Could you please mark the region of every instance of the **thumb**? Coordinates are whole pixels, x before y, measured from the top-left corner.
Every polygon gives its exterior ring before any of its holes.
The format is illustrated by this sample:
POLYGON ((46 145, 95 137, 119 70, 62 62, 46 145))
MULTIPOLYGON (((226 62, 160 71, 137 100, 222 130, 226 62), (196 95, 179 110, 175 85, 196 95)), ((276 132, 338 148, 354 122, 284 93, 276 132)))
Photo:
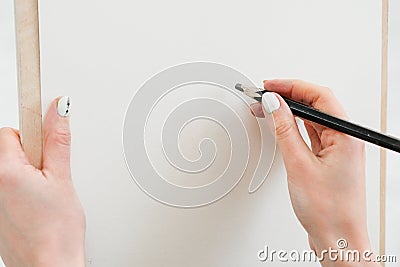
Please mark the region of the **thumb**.
POLYGON ((46 115, 44 123, 44 145, 43 166, 43 170, 48 170, 51 174, 55 174, 59 177, 70 177, 70 151, 71 137, 69 124, 70 102, 70 98, 67 96, 63 96, 53 101, 46 115))
POLYGON ((267 92, 263 94, 262 99, 263 110, 266 116, 272 114, 274 121, 274 125, 277 144, 281 151, 288 174, 291 173, 297 173, 297 168, 303 166, 309 166, 308 163, 314 156, 302 138, 294 118, 290 109, 281 96, 275 93, 267 92))

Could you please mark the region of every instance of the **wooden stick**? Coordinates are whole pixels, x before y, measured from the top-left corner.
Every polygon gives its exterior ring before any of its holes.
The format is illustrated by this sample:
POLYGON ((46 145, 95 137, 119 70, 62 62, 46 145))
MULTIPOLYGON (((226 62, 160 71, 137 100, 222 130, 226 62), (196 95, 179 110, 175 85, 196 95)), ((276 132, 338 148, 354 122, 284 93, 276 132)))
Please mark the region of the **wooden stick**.
POLYGON ((18 77, 19 113, 20 135, 23 148, 29 159, 32 165, 39 169, 42 167, 42 155, 43 148, 42 125, 41 93, 40 80, 40 60, 38 10, 38 4, 37 0, 14 0, 15 8, 16 42, 18 77))
MULTIPOLYGON (((389 0, 382 0, 382 51, 381 74, 381 108, 380 129, 382 133, 386 133, 387 129, 387 103, 388 81, 388 10, 389 0)), ((387 157, 386 150, 382 149, 380 151, 380 240, 379 249, 380 255, 385 255, 386 249, 386 181, 387 157)), ((384 261, 380 265, 385 266, 384 261)))

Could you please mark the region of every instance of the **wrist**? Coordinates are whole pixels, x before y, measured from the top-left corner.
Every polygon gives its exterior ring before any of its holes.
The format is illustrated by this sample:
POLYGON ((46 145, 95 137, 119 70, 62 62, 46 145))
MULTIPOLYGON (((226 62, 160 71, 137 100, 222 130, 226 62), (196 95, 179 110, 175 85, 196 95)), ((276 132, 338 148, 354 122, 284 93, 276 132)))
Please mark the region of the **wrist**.
POLYGON ((59 242, 53 244, 48 244, 35 251, 32 262, 32 267, 48 267, 52 266, 65 267, 69 266, 80 267, 85 267, 85 250, 83 242, 76 242, 75 245, 59 242))
POLYGON ((381 266, 373 260, 376 258, 372 251, 369 239, 367 233, 355 231, 356 232, 338 233, 332 233, 328 235, 324 235, 319 238, 317 237, 312 237, 317 255, 319 258, 323 267, 342 267, 381 266))
POLYGON ((47 255, 43 254, 35 259, 33 264, 31 265, 34 267, 50 267, 54 266, 63 267, 68 267, 72 266, 77 267, 85 267, 85 258, 84 253, 80 253, 78 254, 73 256, 59 255, 61 256, 55 255, 47 255))
POLYGON ((34 267, 50 267, 54 266, 63 267, 68 267, 72 266, 77 267, 85 267, 85 258, 84 253, 81 253, 73 256, 59 255, 61 256, 53 255, 43 255, 39 257, 38 256, 32 265, 34 267))

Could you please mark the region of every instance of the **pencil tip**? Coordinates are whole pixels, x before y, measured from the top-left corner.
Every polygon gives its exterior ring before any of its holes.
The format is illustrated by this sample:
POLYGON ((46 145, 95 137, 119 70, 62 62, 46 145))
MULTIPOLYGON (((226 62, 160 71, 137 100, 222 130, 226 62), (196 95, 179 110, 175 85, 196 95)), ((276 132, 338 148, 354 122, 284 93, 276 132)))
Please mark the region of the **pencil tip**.
POLYGON ((240 90, 238 91, 244 92, 243 87, 242 89, 242 84, 238 83, 235 85, 235 89, 240 90))

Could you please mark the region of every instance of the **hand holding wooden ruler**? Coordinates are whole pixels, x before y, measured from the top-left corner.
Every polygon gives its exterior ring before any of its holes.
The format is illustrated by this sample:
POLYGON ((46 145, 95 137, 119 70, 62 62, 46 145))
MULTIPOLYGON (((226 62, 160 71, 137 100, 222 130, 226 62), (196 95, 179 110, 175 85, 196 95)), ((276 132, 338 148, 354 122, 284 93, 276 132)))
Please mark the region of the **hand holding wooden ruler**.
POLYGON ((42 132, 42 119, 41 96, 40 73, 40 58, 39 35, 38 10, 38 4, 37 0, 15 0, 16 47, 17 51, 18 85, 19 111, 20 135, 23 148, 31 163, 38 169, 42 168, 43 141, 42 132))

